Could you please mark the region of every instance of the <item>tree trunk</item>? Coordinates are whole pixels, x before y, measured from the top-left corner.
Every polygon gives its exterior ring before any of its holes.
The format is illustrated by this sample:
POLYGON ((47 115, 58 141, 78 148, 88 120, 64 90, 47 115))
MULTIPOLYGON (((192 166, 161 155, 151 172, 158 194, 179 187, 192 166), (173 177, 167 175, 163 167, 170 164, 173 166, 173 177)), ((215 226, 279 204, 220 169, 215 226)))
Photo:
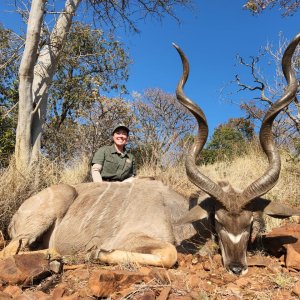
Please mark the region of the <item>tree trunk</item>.
POLYGON ((46 118, 48 90, 57 67, 57 62, 72 23, 73 17, 81 0, 67 0, 65 6, 64 12, 60 15, 50 36, 50 43, 42 49, 37 58, 37 52, 39 43, 46 0, 33 0, 29 16, 25 47, 19 71, 20 80, 19 89, 19 110, 15 151, 17 168, 21 170, 25 169, 37 160, 40 152, 42 128, 46 118))
POLYGON ((37 53, 44 12, 44 7, 46 0, 33 0, 29 16, 26 38, 26 42, 19 70, 19 103, 18 122, 16 136, 16 142, 15 151, 17 168, 21 171, 27 168, 30 163, 32 147, 31 138, 31 131, 33 107, 33 103, 32 86, 34 74, 34 67, 37 57, 37 53))
POLYGON ((34 69, 33 94, 33 101, 35 105, 39 105, 38 109, 33 117, 32 128, 31 130, 32 134, 32 154, 31 161, 37 161, 41 147, 41 139, 43 126, 46 120, 47 106, 48 94, 48 90, 57 67, 57 63, 62 49, 70 29, 74 15, 81 1, 82 0, 67 0, 65 4, 65 8, 63 13, 61 13, 51 34, 49 45, 46 45, 41 51, 36 65, 34 69))

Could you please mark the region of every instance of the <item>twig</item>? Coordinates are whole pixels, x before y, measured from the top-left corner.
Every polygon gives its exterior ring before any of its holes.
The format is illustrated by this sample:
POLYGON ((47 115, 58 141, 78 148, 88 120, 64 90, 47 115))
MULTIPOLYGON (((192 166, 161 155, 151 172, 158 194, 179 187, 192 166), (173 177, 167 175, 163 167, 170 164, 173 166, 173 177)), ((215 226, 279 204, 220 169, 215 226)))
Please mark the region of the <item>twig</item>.
POLYGON ((12 62, 15 58, 19 56, 18 51, 22 48, 24 47, 25 43, 23 43, 15 52, 10 58, 10 59, 1 65, 0 66, 0 70, 2 69, 12 62))
POLYGON ((62 15, 60 14, 72 15, 76 15, 74 13, 64 12, 66 11, 56 12, 46 11, 47 14, 55 14, 62 15))
POLYGON ((18 105, 18 102, 12 106, 2 117, 2 118, 6 118, 11 111, 18 105))

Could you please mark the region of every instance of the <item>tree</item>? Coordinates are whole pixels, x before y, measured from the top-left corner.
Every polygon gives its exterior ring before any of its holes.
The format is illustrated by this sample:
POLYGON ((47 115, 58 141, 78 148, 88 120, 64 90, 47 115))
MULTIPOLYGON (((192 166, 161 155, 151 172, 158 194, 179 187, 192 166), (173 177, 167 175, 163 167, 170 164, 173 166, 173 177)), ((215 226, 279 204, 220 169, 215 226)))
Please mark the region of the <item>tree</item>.
POLYGON ((17 103, 18 97, 18 91, 17 87, 18 81, 16 76, 19 63, 19 49, 22 48, 23 43, 21 40, 13 31, 5 29, 0 22, 0 69, 1 73, 0 82, 0 106, 7 112, 17 103))
POLYGON ((129 58, 121 43, 116 40, 112 33, 105 35, 101 30, 94 30, 88 25, 77 22, 75 22, 70 32, 58 63, 57 71, 53 79, 52 85, 49 90, 49 102, 51 125, 57 131, 66 119, 79 119, 80 112, 92 107, 94 101, 98 97, 100 92, 109 92, 113 90, 122 92, 123 94, 126 90, 124 83, 128 77, 128 71, 127 67, 130 62, 129 58))
MULTIPOLYGON (((37 159, 41 145, 42 128, 46 117, 49 88, 57 68, 59 59, 61 55, 75 15, 82 0, 66 0, 64 9, 59 15, 48 39, 42 39, 43 35, 43 29, 47 27, 44 23, 47 10, 47 0, 32 0, 31 7, 28 17, 27 31, 25 45, 19 71, 19 110, 15 152, 17 165, 18 169, 26 169, 33 161, 37 159)), ((113 28, 120 24, 120 19, 124 24, 128 24, 131 29, 136 30, 135 20, 143 16, 152 15, 160 18, 167 14, 175 16, 173 9, 175 5, 185 5, 189 4, 189 0, 158 1, 154 0, 148 1, 116 1, 110 0, 104 1, 96 0, 88 0, 87 3, 93 10, 97 17, 98 23, 103 28, 109 25, 113 28)))
POLYGON ((136 153, 137 159, 140 159, 140 163, 144 163, 150 160, 154 164, 159 166, 177 162, 181 157, 183 144, 182 143, 187 134, 193 132, 195 125, 194 119, 190 113, 177 101, 175 95, 169 94, 159 89, 147 89, 143 94, 135 93, 133 96, 134 100, 132 104, 134 115, 136 118, 136 124, 134 128, 134 142, 138 147, 136 153))
POLYGON ((2 118, 2 112, 0 109, 0 163, 0 169, 3 167, 7 167, 9 162, 10 157, 13 152, 15 145, 15 133, 14 120, 10 117, 4 116, 6 117, 2 118))
POLYGON ((49 41, 45 46, 39 49, 44 16, 47 0, 32 0, 31 9, 29 13, 25 46, 19 70, 19 109, 15 151, 17 168, 25 171, 38 156, 40 150, 42 129, 46 117, 47 101, 49 86, 53 77, 62 48, 72 23, 73 17, 81 0, 67 0, 65 4, 65 8, 63 13, 61 13, 56 23, 50 36, 49 41))
MULTIPOLYGON (((283 94, 286 83, 281 68, 281 59, 288 42, 282 35, 280 35, 279 44, 279 48, 274 48, 271 44, 267 44, 259 54, 248 61, 239 56, 238 61, 239 65, 248 70, 252 82, 248 82, 239 75, 236 75, 234 82, 238 87, 237 92, 248 91, 254 94, 253 98, 240 100, 240 106, 246 113, 248 118, 254 122, 261 123, 267 109, 272 105, 273 101, 277 99, 283 94), (276 70, 272 73, 267 69, 276 70), (265 74, 260 71, 264 68, 265 74)), ((276 119, 273 126, 273 130, 277 143, 288 147, 293 153, 297 153, 297 145, 300 139, 300 105, 297 96, 294 100, 276 119)), ((300 51, 298 47, 294 56, 293 65, 297 74, 299 74, 300 51)))
POLYGON ((299 8, 300 4, 299 0, 248 0, 243 7, 249 10, 253 13, 255 14, 260 13, 264 10, 268 8, 272 8, 278 6, 282 9, 283 9, 283 14, 284 16, 288 16, 294 14, 297 10, 299 8))
POLYGON ((22 46, 23 42, 10 30, 5 29, 0 23, 0 69, 1 73, 0 82, 0 167, 5 167, 8 165, 10 156, 13 154, 15 145, 15 128, 17 123, 16 106, 18 99, 18 80, 16 76, 19 60, 19 55, 18 51, 22 46))
POLYGON ((247 142, 250 142, 254 137, 254 124, 249 120, 242 118, 232 118, 227 123, 219 125, 215 130, 206 148, 202 152, 200 158, 200 163, 205 164, 211 164, 218 160, 224 161, 225 160, 231 160, 235 157, 242 155, 246 152, 246 148, 247 142))

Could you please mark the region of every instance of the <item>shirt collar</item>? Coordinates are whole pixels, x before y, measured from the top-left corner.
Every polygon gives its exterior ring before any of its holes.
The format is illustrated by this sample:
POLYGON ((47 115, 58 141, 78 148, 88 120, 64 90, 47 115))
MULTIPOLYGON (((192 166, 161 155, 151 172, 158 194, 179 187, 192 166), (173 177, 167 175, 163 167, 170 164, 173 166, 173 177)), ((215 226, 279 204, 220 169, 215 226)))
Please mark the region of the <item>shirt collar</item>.
MULTIPOLYGON (((114 145, 113 143, 110 148, 112 154, 116 153, 119 154, 121 153, 117 151, 115 146, 114 145)), ((124 156, 127 156, 128 154, 126 148, 124 148, 124 150, 123 154, 120 155, 124 156)))

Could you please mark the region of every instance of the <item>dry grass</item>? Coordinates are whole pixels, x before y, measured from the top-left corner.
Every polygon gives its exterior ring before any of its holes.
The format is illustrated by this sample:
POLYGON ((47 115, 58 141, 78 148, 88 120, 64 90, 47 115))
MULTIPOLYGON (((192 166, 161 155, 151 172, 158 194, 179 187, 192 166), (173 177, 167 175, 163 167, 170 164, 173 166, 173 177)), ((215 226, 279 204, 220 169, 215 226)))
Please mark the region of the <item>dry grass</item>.
MULTIPOLYGON (((13 214, 23 201, 35 193, 52 184, 63 183, 74 184, 90 180, 87 176, 89 172, 88 158, 83 158, 71 167, 65 168, 47 160, 43 159, 29 174, 21 173, 16 170, 13 158, 9 167, 0 173, 0 203, 1 207, 0 218, 0 230, 5 230, 13 214)), ((250 147, 247 155, 237 158, 231 162, 218 162, 213 165, 203 166, 200 168, 202 172, 215 181, 220 180, 228 180, 234 187, 242 189, 263 174, 267 166, 267 162, 265 157, 257 146, 250 147)), ((278 183, 266 196, 274 201, 278 201, 289 204, 295 207, 300 206, 300 191, 299 187, 300 173, 300 162, 297 163, 288 161, 288 156, 282 153, 282 172, 278 183)), ((154 176, 162 181, 187 198, 198 190, 187 178, 183 161, 175 167, 171 167, 164 169, 158 168, 151 165, 144 165, 139 171, 139 175, 143 175, 154 176)), ((275 219, 269 218, 267 224, 267 229, 279 226, 281 221, 275 219)))
MULTIPOLYGON (((202 166, 200 168, 201 172, 210 178, 215 181, 222 180, 227 180, 236 188, 243 189, 258 178, 265 172, 268 165, 267 159, 260 149, 255 145, 249 147, 247 155, 239 157, 231 162, 218 162, 212 165, 202 166)), ((289 161, 287 156, 284 152, 281 154, 282 160, 282 171, 278 183, 266 196, 270 199, 290 204, 294 206, 300 206, 300 189, 298 188, 300 179, 300 162, 289 161)), ((186 196, 190 195, 191 192, 196 191, 196 188, 188 181, 183 162, 175 167, 171 167, 165 170, 154 168, 151 165, 145 166, 138 172, 142 175, 150 175, 155 176, 169 185, 178 192, 186 196)))
POLYGON ((86 158, 82 158, 78 164, 76 164, 71 168, 63 168, 57 164, 46 159, 42 158, 39 164, 35 164, 33 168, 29 171, 25 170, 21 172, 16 169, 14 157, 12 157, 9 167, 1 171, 0 178, 0 205, 1 209, 0 214, 0 230, 5 232, 12 216, 24 200, 48 186, 52 184, 63 183, 76 184, 84 181, 88 172, 88 163, 86 158))

